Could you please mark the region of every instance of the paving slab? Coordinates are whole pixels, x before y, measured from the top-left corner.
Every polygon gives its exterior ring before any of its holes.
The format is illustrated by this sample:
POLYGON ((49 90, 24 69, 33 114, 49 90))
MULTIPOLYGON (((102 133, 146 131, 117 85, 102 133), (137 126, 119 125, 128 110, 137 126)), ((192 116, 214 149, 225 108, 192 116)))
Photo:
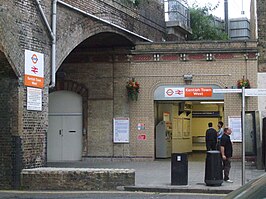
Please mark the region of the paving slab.
MULTIPOLYGON (((82 161, 70 162, 60 162, 48 163, 48 167, 61 167, 84 168, 107 168, 130 169, 135 169, 135 186, 124 187, 124 190, 129 191, 139 191, 162 192, 183 192, 206 193, 211 193, 226 194, 240 187, 242 183, 242 170, 241 161, 232 161, 232 167, 230 173, 230 178, 234 183, 229 183, 223 182, 221 186, 208 186, 204 183, 205 169, 205 154, 201 155, 190 155, 188 159, 188 185, 171 185, 171 159, 161 159, 153 161, 141 161, 121 160, 109 158, 95 159, 87 159, 82 161)), ((246 178, 245 176, 247 182, 251 180, 256 178, 266 172, 263 170, 257 170, 253 164, 247 163, 246 166, 246 178)))

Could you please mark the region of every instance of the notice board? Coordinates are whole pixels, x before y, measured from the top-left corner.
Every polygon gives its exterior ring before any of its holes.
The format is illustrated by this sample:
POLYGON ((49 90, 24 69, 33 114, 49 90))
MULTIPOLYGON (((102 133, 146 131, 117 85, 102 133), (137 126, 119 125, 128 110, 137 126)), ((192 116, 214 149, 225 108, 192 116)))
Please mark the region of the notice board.
POLYGON ((42 111, 42 89, 30 87, 27 87, 27 110, 36 111, 42 111))
POLYGON ((241 120, 241 116, 229 116, 228 118, 228 122, 229 126, 232 130, 232 134, 230 135, 231 141, 238 142, 242 142, 242 135, 241 120))
POLYGON ((129 118, 114 118, 113 121, 113 142, 116 143, 129 143, 129 118))

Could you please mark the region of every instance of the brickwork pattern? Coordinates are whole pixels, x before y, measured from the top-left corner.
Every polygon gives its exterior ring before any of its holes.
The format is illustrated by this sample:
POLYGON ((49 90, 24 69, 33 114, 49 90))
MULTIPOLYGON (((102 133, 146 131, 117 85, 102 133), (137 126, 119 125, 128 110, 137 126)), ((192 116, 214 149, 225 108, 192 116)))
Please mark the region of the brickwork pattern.
MULTIPOLYGON (((247 51, 244 47, 250 48, 248 54, 253 55, 256 51, 256 46, 252 42, 244 44, 240 42, 233 42, 229 44, 221 43, 208 44, 195 42, 188 44, 184 43, 176 44, 161 44, 158 48, 158 45, 142 44, 135 47, 142 50, 135 50, 130 58, 131 62, 126 59, 120 63, 115 59, 108 58, 109 62, 71 63, 67 63, 63 64, 61 70, 66 74, 65 78, 85 85, 88 89, 88 126, 87 145, 88 151, 86 157, 124 157, 154 159, 154 103, 153 94, 155 89, 160 85, 169 84, 184 85, 183 74, 193 74, 193 85, 202 84, 211 84, 220 86, 222 88, 229 88, 236 87, 236 81, 244 76, 248 78, 251 82, 251 87, 256 87, 257 77, 256 73, 257 61, 257 57, 251 56, 247 56, 247 51), (130 116, 130 144, 112 144, 112 117, 125 117, 130 116), (137 102, 133 102, 127 99, 126 95, 125 84, 127 80, 134 76, 141 86, 141 91, 137 102), (173 52, 180 46, 184 46, 180 49, 194 49, 192 56, 187 52, 189 58, 186 62, 176 58, 180 53, 173 52), (212 53, 214 57, 213 61, 206 61, 206 53, 202 52, 202 48, 208 47, 208 53, 212 53), (145 130, 137 130, 138 123, 145 123, 145 130), (167 48, 169 59, 161 59, 164 55, 167 48), (139 140, 138 135, 145 135, 147 140, 139 140), (154 47, 157 46, 157 53, 150 53, 154 47), (217 52, 217 49, 223 48, 223 52, 217 52), (142 57, 147 57, 150 59, 142 59, 142 57), (102 110, 97 109, 101 106, 102 110)), ((226 126, 228 116, 240 115, 241 111, 241 97, 237 94, 225 95, 225 120, 226 126)), ((257 110, 257 98, 247 98, 247 110, 257 110)), ((93 54, 86 53, 90 60, 94 60, 93 54)), ((237 155, 239 150, 235 149, 237 155)))
MULTIPOLYGON (((35 51, 44 53, 49 56, 50 48, 49 42, 49 38, 46 30, 39 16, 36 5, 31 1, 27 0, 23 1, 17 0, 12 1, 4 0, 2 4, 3 8, 0 12, 0 23, 4 29, 0 29, 0 35, 1 46, 5 49, 5 53, 10 60, 10 63, 13 63, 12 67, 15 72, 17 76, 22 76, 24 72, 24 66, 20 63, 24 63, 24 49, 35 50, 35 51)), ((47 2, 42 6, 46 7, 49 2, 47 2)), ((46 59, 49 60, 49 57, 46 59)))
POLYGON ((20 132, 20 135, 22 139, 23 163, 24 168, 31 168, 44 166, 46 161, 46 135, 48 128, 48 88, 44 88, 42 91, 42 111, 31 111, 27 110, 27 100, 26 102, 27 94, 26 87, 20 87, 19 92, 21 95, 20 99, 23 106, 21 111, 22 113, 21 120, 22 118, 22 128, 20 132))
MULTIPOLYGON (((49 63, 50 41, 45 28, 39 16, 36 5, 30 1, 21 1, 17 0, 15 1, 4 1, 2 5, 4 9, 1 9, 0 13, 1 17, 0 22, 5 28, 3 31, 1 28, 1 45, 5 51, 5 55, 9 60, 8 68, 13 70, 17 77, 23 79, 24 67, 24 49, 32 50, 46 54, 45 63, 49 63)), ((48 89, 43 90, 43 112, 34 112, 26 110, 26 88, 18 85, 23 83, 15 80, 16 84, 14 88, 16 95, 12 96, 16 108, 9 108, 12 113, 9 118, 14 118, 11 126, 15 128, 8 131, 22 137, 22 148, 24 157, 23 158, 23 165, 26 167, 35 167, 44 165, 45 159, 45 147, 46 145, 45 140, 48 123, 48 113, 47 115, 48 105, 47 103, 48 99, 48 89)), ((48 2, 42 4, 45 11, 49 4, 48 2)), ((45 67, 45 74, 49 73, 49 67, 45 67)), ((46 86, 49 82, 49 78, 46 78, 45 82, 46 86)))
POLYGON ((116 190, 118 186, 135 186, 135 171, 127 169, 89 169, 67 168, 38 168, 36 169, 24 169, 21 174, 22 189, 29 190, 65 190, 69 191, 74 190, 90 191, 97 190, 105 191, 110 190, 116 190))
MULTIPOLYGON (((46 161, 46 135, 48 128, 48 101, 50 77, 51 41, 50 34, 45 25, 35 1, 25 0, 24 1, 18 0, 11 1, 7 0, 3 0, 1 4, 0 15, 0 55, 1 95, 0 100, 1 104, 6 104, 9 102, 9 106, 2 106, 0 114, 1 120, 1 147, 1 180, 1 187, 11 187, 11 175, 12 171, 11 158, 11 135, 20 136, 22 145, 21 147, 23 156, 21 165, 25 168, 31 168, 44 166, 46 161), (26 93, 26 89, 23 85, 24 65, 24 49, 36 51, 44 54, 44 61, 45 89, 43 89, 42 104, 42 111, 38 112, 25 110, 27 106, 26 101, 27 97, 26 93), (13 87, 7 86, 13 81, 13 87), (8 116, 11 121, 6 121, 8 116), (2 62, 2 56, 6 59, 2 62)), ((163 34, 164 28, 164 21, 162 17, 163 9, 155 3, 147 4, 153 11, 144 11, 144 6, 139 10, 124 6, 117 1, 100 1, 102 0, 90 1, 70 1, 75 6, 83 4, 80 8, 91 13, 117 24, 122 27, 131 28, 138 34, 150 37, 155 40, 160 40, 163 34)), ((59 67, 67 55, 82 41, 95 34, 103 32, 116 32, 134 42, 142 39, 85 16, 58 3, 57 30, 57 69, 59 67)), ((100 93, 94 87, 90 88, 92 93, 96 95, 97 99, 104 98, 103 102, 106 106, 106 110, 113 110, 114 105, 111 99, 113 98, 113 83, 109 83, 113 78, 111 75, 109 80, 101 82, 94 78, 90 83, 99 84, 105 92, 100 93), (108 103, 104 103, 107 97, 108 103)), ((111 150, 112 137, 110 132, 112 131, 112 113, 102 130, 103 137, 108 134, 107 140, 110 147, 107 149, 103 147, 106 142, 101 146, 102 150, 111 150)), ((51 22, 51 0, 46 0, 40 2, 49 23, 51 22)), ((121 147, 117 147, 118 154, 125 154, 121 151, 121 147)), ((90 105, 94 105, 94 96, 90 94, 92 101, 90 105)), ((103 103, 95 103, 99 107, 103 103)), ((87 102, 83 107, 89 106, 87 102)), ((73 88, 79 93, 78 88, 73 88)), ((112 72, 108 68, 107 73, 112 72)), ((83 122, 87 126, 87 120, 83 122)), ((87 151, 86 146, 83 151, 87 151)), ((96 135, 89 134, 91 137, 96 135)), ((92 71, 90 75, 94 75, 92 71)), ((97 124, 101 124, 97 120, 97 124)), ((118 60, 123 58, 118 57, 118 60)))
POLYGON ((134 32, 136 32, 143 36, 151 38, 156 41, 160 41, 165 31, 165 24, 163 16, 164 14, 163 4, 162 4, 155 0, 149 1, 142 1, 138 7, 133 7, 129 4, 125 4, 118 0, 95 1, 85 0, 80 0, 76 1, 70 0, 65 0, 63 1, 78 8, 101 18, 112 22, 134 32))
MULTIPOLYGON (((64 80, 76 82, 83 85, 88 90, 87 103, 87 136, 88 140, 86 156, 126 156, 148 158, 154 158, 154 107, 153 94, 156 87, 165 84, 173 84, 184 85, 182 75, 189 73, 193 73, 193 84, 215 84, 224 87, 236 86, 236 81, 245 75, 251 82, 256 88, 257 76, 257 58, 253 56, 244 59, 247 52, 252 54, 257 52, 257 42, 193 42, 138 44, 135 49, 131 51, 133 55, 127 56, 127 60, 109 58, 100 60, 96 57, 89 62, 66 64, 61 65, 65 59, 76 46, 89 37, 102 32, 114 32, 128 39, 134 43, 140 39, 136 37, 72 10, 62 5, 58 5, 57 48, 57 68, 62 67, 67 75, 64 80), (130 144, 112 144, 112 118, 121 116, 130 117, 131 123, 130 144), (125 81, 134 76, 141 85, 141 91, 138 102, 128 101, 125 90, 125 81), (224 60, 222 56, 218 56, 212 62, 204 59, 207 53, 220 54, 235 54, 232 58, 224 60), (185 61, 174 58, 182 54, 202 54, 199 60, 191 58, 185 61), (136 129, 137 123, 145 123, 147 128, 141 132, 136 129), (138 134, 147 134, 147 140, 138 140, 138 134), (200 74, 228 74, 232 76, 208 76, 200 74), (163 54, 168 54, 168 58, 163 59, 163 54), (134 58, 139 55, 139 59, 134 58)), ((5 171, 1 175, 7 176, 4 186, 10 186, 10 150, 11 135, 16 135, 22 137, 23 168, 43 167, 46 161, 46 134, 48 127, 48 102, 50 75, 50 47, 51 42, 48 31, 41 18, 35 1, 25 0, 4 0, 1 5, 0 14, 0 50, 5 52, 0 54, 8 59, 8 64, 0 58, 0 74, 4 76, 1 80, 1 92, 0 102, 8 105, 1 108, 0 116, 3 120, 0 136, 7 135, 3 140, 3 153, 1 161, 6 161, 6 165, 2 166, 5 171), (24 71, 24 49, 34 50, 45 54, 45 89, 43 89, 43 104, 40 112, 26 110, 26 88, 21 85, 24 71), (6 114, 12 119, 7 121, 6 114)), ((85 0, 71 1, 65 1, 125 27, 133 27, 134 32, 158 41, 162 35, 162 25, 163 17, 159 14, 162 10, 153 3, 149 4, 145 1, 148 6, 155 10, 144 13, 144 7, 137 11, 120 5, 118 1, 109 0, 105 1, 100 0, 94 1, 85 0)), ((225 95, 225 118, 230 115, 239 114, 239 95, 225 95)), ((261 0, 257 2, 260 10, 259 17, 259 30, 265 30, 265 1, 261 0)), ((49 22, 51 21, 51 1, 46 0, 41 3, 49 22)), ((257 109, 257 98, 248 98, 247 103, 248 110, 257 109)), ((265 32, 259 31, 260 47, 264 48, 265 32)), ((263 51, 261 51, 260 66, 264 66, 263 51)), ((105 53, 97 55, 110 55, 110 52, 105 53)), ((124 57, 131 53, 127 52, 124 57)))
POLYGON ((10 96, 9 95, 9 81, 10 80, 6 79, 5 80, 1 79, 0 90, 1 88, 0 99, 0 151, 0 176, 1 180, 0 183, 0 187, 4 189, 10 188, 12 183, 12 171, 9 169, 12 168, 12 161, 11 156, 12 158, 11 132, 10 125, 11 127, 9 103, 8 101, 10 96))
POLYGON ((16 87, 17 85, 17 80, 14 73, 10 67, 6 58, 4 54, 0 50, 0 92, 0 147, 0 188, 5 189, 9 189, 13 187, 14 169, 15 165, 13 161, 13 157, 17 154, 14 154, 14 147, 12 143, 12 137, 18 134, 18 114, 17 116, 18 108, 18 95, 16 87))
MULTIPOLYGON (((86 130, 87 134, 86 140, 88 140, 85 147, 88 151, 83 155, 96 157, 101 156, 108 156, 108 157, 129 155, 128 146, 119 144, 120 145, 113 145, 112 121, 113 117, 123 117, 128 114, 128 109, 126 105, 125 88, 126 77, 123 77, 124 71, 129 70, 129 65, 126 63, 118 63, 118 65, 112 63, 94 62, 96 63, 74 64, 63 64, 61 70, 65 75, 64 80, 65 82, 69 81, 76 82, 83 85, 88 89, 88 95, 86 98, 87 108, 83 106, 84 112, 87 112, 87 118, 85 118, 87 126, 84 126, 86 130), (113 76, 114 70, 117 78, 116 80, 113 76), (114 99, 118 100, 114 108, 114 99), (123 92, 121 93, 120 84, 122 87, 123 92), (113 84, 117 84, 118 88, 113 84)), ((73 89, 72 91, 78 92, 73 89)))
POLYGON ((1 108, 0 113, 0 151, 0 176, 1 178, 0 187, 4 189, 10 189, 13 185, 13 180, 15 176, 15 172, 16 162, 14 162, 14 156, 22 154, 16 154, 14 150, 16 146, 14 146, 12 141, 13 135, 17 134, 18 127, 17 124, 17 117, 14 113, 17 109, 17 97, 15 97, 16 91, 13 82, 8 79, 1 79, 1 83, 0 90, 1 90, 0 99, 1 108))
MULTIPOLYGON (((145 10, 146 11, 153 9, 150 13, 155 13, 147 17, 142 16, 143 12, 123 6, 117 1, 104 1, 96 0, 98 1, 82 0, 76 1, 68 0, 63 1, 82 10, 100 17, 134 32, 140 35, 156 41, 160 41, 164 34, 163 17, 160 17, 160 20, 154 20, 163 15, 162 7, 158 6, 155 1, 151 1, 150 5, 140 6, 140 10, 145 10)), ((144 41, 137 37, 99 21, 89 17, 85 17, 81 13, 75 12, 64 6, 59 4, 58 9, 58 15, 57 34, 59 35, 57 39, 57 51, 60 52, 57 56, 57 64, 58 68, 60 65, 72 50, 79 44, 86 39, 96 34, 103 32, 111 32, 119 34, 127 38, 134 43, 138 41, 144 41)))
MULTIPOLYGON (((146 45, 138 45, 133 53, 136 53, 136 56, 140 57, 142 52, 146 57, 149 50, 151 53, 153 49, 157 49, 154 54, 160 54, 163 50, 167 49, 168 53, 171 52, 170 47, 181 52, 187 52, 189 55, 189 50, 193 49, 195 59, 190 59, 187 61, 178 60, 165 62, 161 61, 153 61, 149 60, 140 62, 135 60, 133 55, 130 71, 130 76, 134 77, 141 84, 141 91, 138 101, 130 104, 130 117, 132 121, 131 132, 132 141, 131 142, 131 153, 135 155, 144 155, 153 157, 154 153, 153 133, 155 124, 153 120, 154 110, 154 106, 153 95, 154 91, 158 86, 167 84, 184 85, 183 74, 192 74, 193 78, 192 85, 207 84, 220 86, 222 88, 236 88, 236 82, 243 77, 243 75, 249 79, 253 88, 257 86, 257 59, 253 57, 246 59, 246 51, 244 47, 246 45, 251 47, 251 54, 254 49, 256 52, 256 45, 253 43, 241 43, 236 42, 230 43, 199 43, 195 42, 194 44, 181 43, 177 45, 166 45, 162 44, 146 45), (136 124, 142 122, 146 123, 150 128, 147 133, 148 137, 148 141, 144 142, 145 150, 141 146, 143 141, 136 140, 137 135, 140 133, 136 128, 136 124), (208 61, 204 59, 197 59, 203 52, 213 53, 215 58, 215 53, 218 53, 220 56, 218 60, 208 61), (228 55, 224 56, 221 56, 222 52, 217 52, 217 49, 221 49, 222 47, 225 54, 231 53, 231 59, 228 59, 228 55), (207 48, 203 51, 202 47, 206 47, 207 48), (146 121, 142 119, 146 117, 146 121)), ((232 116, 241 115, 241 97, 237 94, 226 94, 224 99, 225 103, 224 111, 225 115, 225 125, 228 125, 227 116, 232 116)), ((257 97, 253 97, 251 98, 247 98, 247 110, 258 110, 257 97)), ((239 157, 240 147, 239 145, 235 145, 235 155, 239 157)))

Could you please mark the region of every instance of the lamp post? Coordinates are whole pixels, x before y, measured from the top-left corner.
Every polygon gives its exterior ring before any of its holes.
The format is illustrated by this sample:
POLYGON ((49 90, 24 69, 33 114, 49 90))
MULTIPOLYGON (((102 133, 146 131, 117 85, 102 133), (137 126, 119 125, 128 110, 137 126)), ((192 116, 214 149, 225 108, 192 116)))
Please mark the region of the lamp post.
POLYGON ((245 87, 242 87, 242 118, 241 122, 242 134, 242 185, 246 184, 245 183, 245 87))

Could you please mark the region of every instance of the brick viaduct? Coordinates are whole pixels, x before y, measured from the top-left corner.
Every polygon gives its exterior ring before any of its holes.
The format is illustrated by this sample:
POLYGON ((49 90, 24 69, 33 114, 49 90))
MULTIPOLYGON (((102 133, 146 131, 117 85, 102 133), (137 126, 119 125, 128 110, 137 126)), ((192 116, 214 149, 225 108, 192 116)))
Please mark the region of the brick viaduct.
MULTIPOLYGON (((51 77, 51 36, 38 7, 38 0, 4 0, 0 5, 0 121, 0 189, 20 188, 20 173, 22 168, 32 168, 45 166, 47 161, 48 100, 49 93, 58 90, 64 90, 73 91, 81 95, 83 99, 83 126, 87 133, 87 126, 91 127, 90 132, 97 132, 101 142, 95 142, 93 134, 86 134, 83 138, 83 155, 89 157, 138 156, 137 143, 133 147, 128 145, 114 146, 110 143, 112 131, 112 117, 127 116, 134 112, 136 105, 128 102, 123 89, 125 83, 138 67, 138 63, 131 68, 131 61, 140 62, 132 57, 136 44, 140 44, 136 55, 142 51, 151 56, 158 51, 174 51, 175 45, 168 49, 167 45, 159 44, 165 36, 165 25, 162 6, 159 1, 149 0, 145 1, 137 8, 130 4, 124 5, 118 0, 71 0, 57 1, 57 7, 56 60, 57 80, 55 88, 49 88, 51 77), (27 88, 23 85, 24 73, 24 49, 40 52, 44 54, 44 63, 45 86, 42 92, 42 111, 28 111, 26 101, 27 88), (142 42, 148 42, 155 41, 154 47, 146 46, 142 42)), ((266 56, 265 51, 266 47, 265 22, 266 14, 265 0, 258 0, 258 23, 260 59, 260 72, 266 72, 266 56)), ((52 21, 52 2, 48 0, 42 0, 40 4, 49 25, 52 21)), ((247 47, 236 44, 238 54, 248 50, 252 53, 256 53, 257 49, 252 43, 247 47)), ((153 124, 152 118, 148 118, 145 114, 141 113, 138 117, 143 119, 148 124, 153 124)), ((184 49, 196 49, 199 44, 189 44, 183 43, 184 49)), ((139 156, 153 158, 152 152, 148 150, 139 156)), ((145 111, 145 105, 150 106, 147 101, 139 106, 145 111)), ((220 44, 209 44, 211 50, 220 44)), ((134 56, 146 60, 145 56, 134 56)), ((152 83, 149 79, 142 82, 152 83)), ((228 51, 231 45, 225 45, 228 51)), ((155 84, 160 80, 153 80, 155 84)), ((152 144, 149 149, 154 149, 152 144)), ((252 65, 256 63, 251 60, 252 65)))
MULTIPOLYGON (((38 8, 37 1, 33 0, 13 0, 15 1, 4 0, 0 6, 0 59, 1 66, 0 70, 1 82, 0 88, 1 92, 0 102, 1 106, 0 127, 0 134, 1 168, 0 176, 1 178, 0 187, 5 188, 16 187, 19 180, 19 173, 22 168, 28 168, 37 167, 45 165, 46 149, 46 134, 48 126, 48 98, 50 78, 51 42, 49 31, 46 26, 38 8), (45 69, 45 87, 43 90, 43 111, 39 112, 35 112, 27 111, 25 103, 26 97, 26 91, 23 85, 24 63, 24 50, 27 49, 44 53, 45 69)), ((57 42, 56 68, 59 68, 64 60, 77 45, 91 37, 103 33, 107 33, 101 37, 97 36, 86 43, 93 43, 89 48, 94 48, 97 53, 97 44, 102 45, 106 43, 110 43, 107 48, 113 47, 128 48, 133 46, 138 41, 148 41, 145 38, 156 41, 161 40, 164 35, 165 29, 165 25, 162 16, 163 10, 161 5, 153 1, 144 2, 140 9, 133 8, 133 5, 125 5, 116 0, 79 0, 77 1, 67 0, 65 1, 57 1, 57 32, 56 36, 57 42), (71 7, 76 7, 76 11, 71 7)), ((40 3, 49 24, 51 24, 52 10, 52 1, 46 0, 40 3)))

